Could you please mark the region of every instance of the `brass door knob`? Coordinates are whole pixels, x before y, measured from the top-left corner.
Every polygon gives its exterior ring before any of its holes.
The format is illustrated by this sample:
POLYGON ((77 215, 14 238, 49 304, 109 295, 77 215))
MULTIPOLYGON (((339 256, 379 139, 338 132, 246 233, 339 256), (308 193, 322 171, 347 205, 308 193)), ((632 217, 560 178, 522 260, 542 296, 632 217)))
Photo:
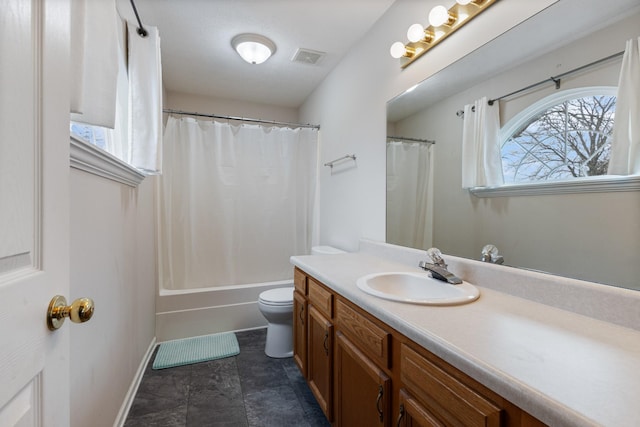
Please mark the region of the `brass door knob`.
POLYGON ((92 316, 94 312, 94 303, 92 299, 88 298, 80 298, 75 300, 71 305, 67 306, 67 301, 63 296, 57 295, 50 302, 47 313, 47 325, 49 329, 53 331, 61 327, 64 322, 65 318, 69 317, 72 322, 77 323, 82 323, 88 321, 92 316))

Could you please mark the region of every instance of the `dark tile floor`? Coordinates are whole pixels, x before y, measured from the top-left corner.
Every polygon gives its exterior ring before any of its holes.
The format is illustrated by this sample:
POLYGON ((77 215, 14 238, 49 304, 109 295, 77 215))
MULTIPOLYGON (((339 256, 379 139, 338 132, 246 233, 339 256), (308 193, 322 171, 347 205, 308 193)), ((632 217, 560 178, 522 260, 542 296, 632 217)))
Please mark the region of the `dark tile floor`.
POLYGON ((271 359, 264 354, 266 328, 236 333, 240 348, 240 354, 234 357, 162 370, 152 370, 151 366, 155 355, 150 359, 124 427, 172 426, 190 427, 211 426, 248 426, 281 427, 290 426, 301 427, 330 426, 292 359, 271 359))

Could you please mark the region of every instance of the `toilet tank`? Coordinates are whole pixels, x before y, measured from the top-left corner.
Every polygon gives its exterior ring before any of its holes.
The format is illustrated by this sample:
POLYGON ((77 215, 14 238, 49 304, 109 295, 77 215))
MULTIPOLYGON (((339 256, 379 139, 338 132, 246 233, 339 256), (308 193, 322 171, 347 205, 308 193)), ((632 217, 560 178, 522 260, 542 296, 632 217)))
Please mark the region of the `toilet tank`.
POLYGON ((344 251, 331 246, 315 246, 311 248, 311 254, 314 255, 323 255, 334 254, 347 253, 344 251))

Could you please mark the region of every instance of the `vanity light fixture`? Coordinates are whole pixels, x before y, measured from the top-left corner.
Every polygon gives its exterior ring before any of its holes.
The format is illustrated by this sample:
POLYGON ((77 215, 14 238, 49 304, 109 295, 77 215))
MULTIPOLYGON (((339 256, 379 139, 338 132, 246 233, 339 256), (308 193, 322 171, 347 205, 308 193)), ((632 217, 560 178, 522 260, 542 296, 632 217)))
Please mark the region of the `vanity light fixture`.
POLYGON ((439 27, 443 25, 451 26, 456 22, 457 16, 445 7, 445 6, 440 5, 433 7, 428 16, 428 21, 432 27, 439 27))
POLYGON ((410 26, 407 32, 408 43, 396 42, 391 46, 390 53, 392 57, 401 60, 401 67, 404 68, 410 64, 429 50, 490 6, 499 0, 456 0, 456 3, 448 9, 444 6, 440 5, 433 8, 428 16, 429 25, 426 29, 420 24, 414 24, 410 26))
POLYGON ((246 33, 237 35, 231 40, 231 44, 234 49, 245 61, 251 64, 260 64, 266 61, 276 50, 275 44, 269 38, 256 34, 252 34, 246 33))

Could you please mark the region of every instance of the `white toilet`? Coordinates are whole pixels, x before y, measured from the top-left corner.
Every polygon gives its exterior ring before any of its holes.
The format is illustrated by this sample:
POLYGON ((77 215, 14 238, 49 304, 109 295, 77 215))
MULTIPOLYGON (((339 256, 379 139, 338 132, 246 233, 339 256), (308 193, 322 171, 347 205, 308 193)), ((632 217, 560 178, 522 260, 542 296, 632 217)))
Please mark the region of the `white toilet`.
MULTIPOLYGON (((260 293, 258 303, 259 310, 268 322, 265 350, 266 355, 273 358, 285 358, 293 356, 293 330, 292 326, 293 318, 293 287, 287 287, 268 290, 260 293)), ((335 254, 344 253, 344 251, 328 246, 314 246, 311 251, 312 255, 335 254)))
POLYGON ((259 294, 258 305, 259 309, 268 323, 265 351, 266 355, 273 358, 285 358, 293 356, 293 331, 292 327, 293 313, 293 287, 270 289, 259 294))

